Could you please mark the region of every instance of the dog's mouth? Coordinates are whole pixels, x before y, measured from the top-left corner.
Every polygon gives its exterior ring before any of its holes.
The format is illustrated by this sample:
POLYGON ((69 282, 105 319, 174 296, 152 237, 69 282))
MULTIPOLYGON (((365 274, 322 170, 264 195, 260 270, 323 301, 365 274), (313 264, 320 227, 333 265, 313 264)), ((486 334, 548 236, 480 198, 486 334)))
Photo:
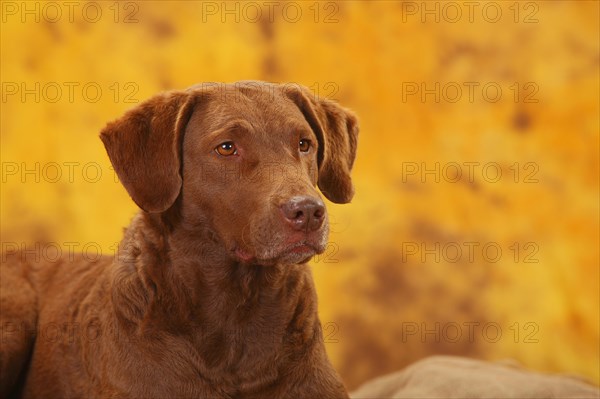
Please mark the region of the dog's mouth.
POLYGON ((321 253, 325 250, 325 246, 308 240, 302 240, 276 248, 268 248, 260 254, 256 254, 249 250, 237 246, 233 251, 235 258, 243 263, 252 263, 266 265, 281 263, 299 264, 308 262, 314 255, 321 253))
POLYGON ((318 253, 323 252, 324 248, 320 250, 315 244, 306 241, 302 241, 291 246, 283 250, 281 254, 282 258, 290 259, 293 263, 305 263, 311 258, 318 253))

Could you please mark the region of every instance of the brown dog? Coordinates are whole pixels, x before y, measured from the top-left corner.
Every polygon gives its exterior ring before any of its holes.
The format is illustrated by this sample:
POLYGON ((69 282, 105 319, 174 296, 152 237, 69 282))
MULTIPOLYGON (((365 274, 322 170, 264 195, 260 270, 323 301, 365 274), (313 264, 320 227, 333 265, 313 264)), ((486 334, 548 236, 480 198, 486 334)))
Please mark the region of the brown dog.
POLYGON ((259 82, 242 82, 228 85, 204 85, 156 96, 108 125, 100 135, 112 163, 127 192, 142 209, 125 232, 117 256, 90 262, 81 258, 42 265, 25 262, 18 253, 3 256, 1 302, 2 309, 1 389, 3 396, 20 384, 24 398, 348 398, 343 383, 327 359, 317 312, 317 300, 310 270, 305 264, 312 256, 325 250, 328 230, 327 212, 315 186, 332 202, 348 203, 353 194, 350 172, 355 157, 358 129, 356 117, 330 100, 316 98, 299 85, 277 85, 259 82))

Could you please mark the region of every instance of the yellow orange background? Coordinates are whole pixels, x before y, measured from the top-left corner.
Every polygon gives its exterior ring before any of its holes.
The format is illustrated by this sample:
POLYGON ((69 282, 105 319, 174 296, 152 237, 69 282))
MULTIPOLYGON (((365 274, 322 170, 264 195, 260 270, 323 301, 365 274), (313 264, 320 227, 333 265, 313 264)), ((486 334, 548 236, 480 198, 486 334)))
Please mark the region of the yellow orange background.
POLYGON ((329 205, 333 225, 329 251, 312 262, 329 355, 351 389, 371 377, 398 369, 427 355, 443 353, 493 360, 512 357, 533 370, 579 373, 599 384, 599 83, 599 3, 595 1, 477 2, 472 16, 463 2, 450 2, 463 13, 459 19, 447 2, 272 2, 272 7, 263 2, 76 2, 72 17, 63 2, 57 2, 61 17, 45 2, 26 3, 33 14, 24 13, 22 2, 2 2, 1 38, 1 155, 2 159, 1 230, 3 246, 57 243, 63 248, 110 253, 137 208, 116 181, 98 134, 103 125, 139 102, 163 90, 183 88, 199 82, 253 79, 304 84, 320 95, 333 98, 356 112, 362 125, 354 176, 356 195, 351 205, 329 205), (502 249, 501 256, 481 251, 484 246, 502 249), (468 85, 475 85, 472 100, 467 94, 468 85), (456 165, 460 166, 463 176, 456 178, 456 165), (473 257, 468 256, 468 245, 474 245, 473 257), (503 13, 496 22, 496 7, 503 13))

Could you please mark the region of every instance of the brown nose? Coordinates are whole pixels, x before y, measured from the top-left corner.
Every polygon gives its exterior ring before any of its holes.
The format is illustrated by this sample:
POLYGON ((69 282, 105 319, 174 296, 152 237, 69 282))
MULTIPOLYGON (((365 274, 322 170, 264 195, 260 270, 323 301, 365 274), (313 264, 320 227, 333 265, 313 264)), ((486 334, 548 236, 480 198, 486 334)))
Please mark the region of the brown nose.
POLYGON ((297 196, 292 198, 281 206, 282 213, 287 223, 296 230, 314 231, 318 229, 322 226, 325 215, 325 206, 321 199, 307 196, 297 196))

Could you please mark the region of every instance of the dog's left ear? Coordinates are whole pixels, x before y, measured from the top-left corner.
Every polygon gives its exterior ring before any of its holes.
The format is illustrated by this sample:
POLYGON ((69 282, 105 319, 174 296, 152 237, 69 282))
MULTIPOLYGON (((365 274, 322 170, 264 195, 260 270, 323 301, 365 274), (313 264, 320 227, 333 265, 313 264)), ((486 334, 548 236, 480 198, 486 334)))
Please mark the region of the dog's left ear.
POLYGON ((180 156, 183 132, 194 109, 195 101, 193 94, 184 92, 168 92, 154 97, 141 104, 104 128, 100 135, 112 164, 120 180, 136 204, 146 212, 156 213, 165 211, 174 203, 180 192, 182 183, 180 172, 181 161, 180 156))
POLYGON ((322 193, 331 201, 335 203, 349 203, 354 195, 354 190, 350 174, 356 155, 357 143, 359 128, 356 116, 349 110, 330 100, 316 97, 306 88, 295 85, 291 86, 284 86, 284 93, 299 107, 312 129, 315 133, 319 142, 318 157, 319 172, 318 177, 318 185, 322 193))

